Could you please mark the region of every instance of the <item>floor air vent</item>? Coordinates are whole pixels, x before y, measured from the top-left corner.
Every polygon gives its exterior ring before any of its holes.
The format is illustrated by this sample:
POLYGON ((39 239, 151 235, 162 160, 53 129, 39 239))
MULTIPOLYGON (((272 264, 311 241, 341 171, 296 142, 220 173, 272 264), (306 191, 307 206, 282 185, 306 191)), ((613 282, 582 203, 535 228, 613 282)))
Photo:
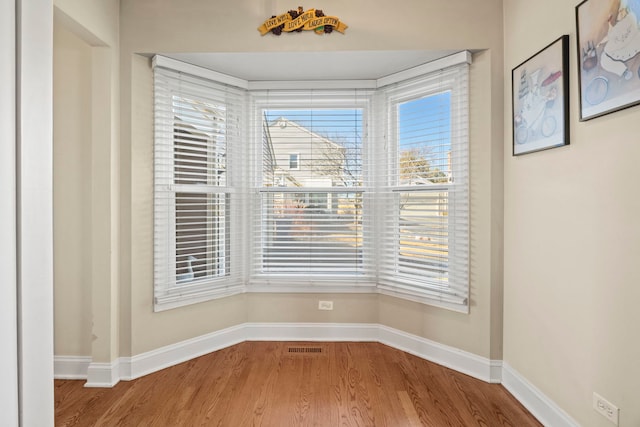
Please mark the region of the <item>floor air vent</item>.
POLYGON ((320 347, 289 347, 288 350, 289 353, 322 353, 322 348, 320 347))

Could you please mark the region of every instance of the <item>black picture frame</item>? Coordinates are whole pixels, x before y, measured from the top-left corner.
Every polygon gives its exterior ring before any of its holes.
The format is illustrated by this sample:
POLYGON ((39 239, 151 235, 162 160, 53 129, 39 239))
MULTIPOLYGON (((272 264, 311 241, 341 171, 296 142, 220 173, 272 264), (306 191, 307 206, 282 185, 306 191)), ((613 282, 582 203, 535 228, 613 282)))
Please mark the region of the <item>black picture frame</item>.
POLYGON ((569 35, 563 35, 514 68, 512 72, 512 102, 513 156, 517 156, 567 145, 569 145, 569 52, 569 35))
POLYGON ((585 0, 575 7, 576 18, 579 90, 580 90, 580 121, 585 121, 640 104, 640 29, 637 22, 640 17, 640 1, 627 2, 624 8, 620 0, 585 0))

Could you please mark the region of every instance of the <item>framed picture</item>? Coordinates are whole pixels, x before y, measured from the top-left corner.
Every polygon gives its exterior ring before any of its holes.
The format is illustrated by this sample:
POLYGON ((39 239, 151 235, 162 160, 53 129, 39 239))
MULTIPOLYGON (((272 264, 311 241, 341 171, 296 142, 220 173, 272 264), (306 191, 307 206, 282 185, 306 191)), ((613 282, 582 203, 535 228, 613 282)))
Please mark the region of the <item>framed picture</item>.
POLYGON ((569 144, 569 110, 568 106, 569 98, 568 53, 569 35, 564 35, 512 70, 513 142, 513 152, 514 156, 561 146, 569 144))
POLYGON ((640 103, 640 32, 638 20, 640 16, 640 0, 585 0, 576 7, 577 35, 577 44, 579 71, 580 105, 580 120, 584 121, 640 103))

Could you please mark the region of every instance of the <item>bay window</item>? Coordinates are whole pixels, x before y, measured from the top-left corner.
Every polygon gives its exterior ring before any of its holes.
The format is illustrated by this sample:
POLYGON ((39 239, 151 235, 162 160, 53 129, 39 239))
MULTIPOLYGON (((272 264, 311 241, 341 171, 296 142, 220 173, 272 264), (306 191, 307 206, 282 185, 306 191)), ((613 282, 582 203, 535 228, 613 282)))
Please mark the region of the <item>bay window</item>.
POLYGON ((399 74, 378 80, 365 89, 258 89, 224 77, 224 85, 205 71, 200 75, 192 65, 183 69, 172 60, 155 65, 155 209, 154 236, 156 308, 161 309, 239 292, 378 292, 461 311, 468 311, 469 264, 468 115, 468 54, 442 68, 433 67, 426 73, 399 74))

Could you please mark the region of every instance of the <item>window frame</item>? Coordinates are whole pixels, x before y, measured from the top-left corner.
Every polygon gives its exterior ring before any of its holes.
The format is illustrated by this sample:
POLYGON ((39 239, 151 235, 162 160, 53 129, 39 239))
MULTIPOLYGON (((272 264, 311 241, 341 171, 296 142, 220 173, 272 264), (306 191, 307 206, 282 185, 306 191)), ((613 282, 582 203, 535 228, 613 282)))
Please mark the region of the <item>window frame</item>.
MULTIPOLYGON (((399 216, 389 225, 393 230, 393 234, 400 236, 399 212, 392 212, 394 196, 403 192, 424 193, 447 192, 447 211, 453 213, 448 217, 457 219, 456 206, 466 204, 468 210, 469 186, 468 178, 469 174, 468 153, 469 148, 468 127, 468 65, 464 64, 402 82, 382 93, 386 100, 378 107, 386 109, 379 115, 387 120, 385 126, 388 143, 381 155, 386 156, 387 180, 382 185, 381 192, 385 194, 384 215, 399 216), (424 189, 419 186, 403 185, 393 181, 393 177, 399 177, 399 171, 395 170, 399 165, 399 108, 401 104, 439 94, 449 91, 457 95, 451 99, 451 173, 454 180, 424 189), (459 139, 459 143, 454 144, 453 138, 459 139)), ((447 235, 451 237, 446 251, 455 255, 450 256, 447 271, 450 277, 448 286, 430 284, 413 279, 402 279, 402 275, 391 278, 392 274, 379 269, 378 274, 378 288, 381 293, 465 313, 469 312, 469 227, 470 215, 467 209, 466 223, 461 227, 454 221, 448 221, 447 235)), ((388 245, 380 249, 382 257, 394 256, 394 263, 399 258, 400 246, 394 244, 391 256, 388 245)), ((377 266, 383 265, 381 259, 377 266)))
MULTIPOLYGON (((154 84, 154 278, 154 311, 160 311, 244 292, 239 265, 238 248, 228 247, 234 235, 238 235, 237 225, 231 225, 231 219, 241 211, 241 202, 237 196, 241 181, 235 173, 237 160, 242 158, 241 153, 234 153, 228 148, 229 143, 240 139, 239 131, 235 130, 244 114, 242 92, 196 74, 184 73, 179 62, 156 56, 153 62, 154 84), (181 283, 178 279, 178 251, 177 247, 179 236, 177 210, 179 198, 188 198, 189 194, 202 195, 206 222, 202 235, 202 239, 209 239, 212 232, 209 225, 220 221, 222 215, 225 259, 218 260, 212 268, 219 273, 181 283), (217 165, 218 143, 210 136, 198 143, 204 145, 206 151, 198 160, 206 165, 206 169, 192 160, 185 161, 187 172, 179 169, 176 159, 181 150, 185 150, 184 141, 176 145, 176 138, 185 134, 184 129, 190 127, 197 133, 190 120, 205 126, 207 122, 200 119, 179 120, 174 111, 177 97, 191 96, 193 104, 201 101, 204 106, 214 102, 225 107, 225 124, 221 135, 224 139, 224 182, 219 181, 219 171, 211 165, 217 165), (224 197, 223 214, 210 215, 211 197, 224 197), (183 93, 175 87, 182 87, 183 78, 185 87, 197 82, 204 90, 199 98, 185 88, 183 93), (202 174, 204 182, 196 182, 198 173, 202 174), (224 269, 219 270, 219 262, 225 262, 224 269)), ((204 264, 207 269, 209 249, 220 237, 218 232, 210 243, 204 242, 204 264)))
POLYGON ((298 153, 289 153, 289 170, 300 170, 300 154, 298 153), (291 166, 293 161, 292 160, 292 156, 295 156, 295 167, 293 167, 291 166))
MULTIPOLYGON (((258 90, 250 91, 250 104, 249 109, 255 123, 260 123, 265 110, 347 109, 360 109, 362 113, 362 126, 364 134, 371 115, 371 107, 373 91, 366 89, 331 89, 310 91, 304 90, 258 90)), ((366 274, 350 277, 345 275, 331 276, 315 276, 311 277, 258 273, 257 256, 251 257, 246 292, 285 292, 298 293, 321 292, 352 293, 376 293, 376 286, 373 268, 367 268, 366 274)), ((254 151, 251 155, 254 160, 250 169, 253 173, 250 183, 254 183, 249 191, 253 194, 250 211, 254 213, 250 229, 251 246, 256 246, 256 241, 262 232, 256 224, 260 223, 261 201, 261 194, 282 192, 282 188, 261 187, 260 182, 262 138, 262 127, 254 124, 252 128, 253 138, 250 145, 254 151)), ((303 187, 305 188, 285 189, 285 192, 306 193, 320 192, 329 194, 352 193, 348 187, 303 187)), ((366 152, 368 145, 364 143, 366 136, 362 135, 363 143, 362 154, 363 164, 370 155, 366 152)), ((371 188, 364 185, 360 187, 353 187, 363 193, 370 192, 371 188)), ((365 251, 368 258, 363 263, 373 264, 373 258, 369 251, 365 251)), ((363 233, 363 246, 367 244, 369 233, 363 233)), ((363 222, 372 222, 372 218, 363 219, 363 222)))

